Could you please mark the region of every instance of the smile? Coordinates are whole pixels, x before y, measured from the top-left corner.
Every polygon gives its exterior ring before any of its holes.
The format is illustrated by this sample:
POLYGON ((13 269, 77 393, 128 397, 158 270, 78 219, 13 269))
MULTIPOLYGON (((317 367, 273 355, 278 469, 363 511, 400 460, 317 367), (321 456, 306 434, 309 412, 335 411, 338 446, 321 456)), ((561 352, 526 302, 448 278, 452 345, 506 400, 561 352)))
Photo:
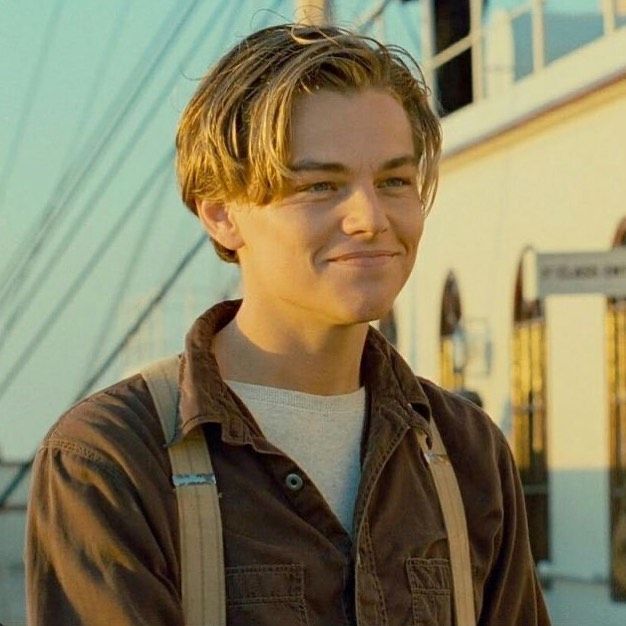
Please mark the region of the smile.
POLYGON ((398 252, 383 250, 373 250, 371 251, 357 251, 344 254, 338 256, 330 259, 330 262, 347 266, 362 267, 375 267, 385 265, 391 261, 394 257, 398 256, 398 252))

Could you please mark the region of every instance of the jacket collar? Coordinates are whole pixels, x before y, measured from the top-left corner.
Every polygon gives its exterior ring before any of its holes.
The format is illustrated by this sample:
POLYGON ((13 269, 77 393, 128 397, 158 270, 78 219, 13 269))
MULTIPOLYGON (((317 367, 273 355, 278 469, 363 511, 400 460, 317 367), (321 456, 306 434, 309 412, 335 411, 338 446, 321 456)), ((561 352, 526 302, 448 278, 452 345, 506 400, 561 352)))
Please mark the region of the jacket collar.
MULTIPOLYGON (((214 336, 233 319, 241 304, 241 300, 224 301, 212 307, 197 319, 187 334, 180 372, 180 421, 173 443, 186 435, 197 426, 206 423, 221 423, 223 441, 240 444, 251 443, 263 444, 264 439, 254 419, 222 379, 212 347, 214 336)), ((404 427, 418 428, 429 434, 430 406, 423 388, 409 367, 381 334, 371 327, 367 335, 361 367, 361 375, 370 400, 370 415, 382 414, 395 421, 404 423, 404 427)))
POLYGON ((431 408, 426 394, 414 372, 383 335, 371 326, 366 338, 361 366, 361 377, 370 398, 370 414, 374 415, 383 413, 410 428, 416 428, 423 431, 430 437, 431 408))

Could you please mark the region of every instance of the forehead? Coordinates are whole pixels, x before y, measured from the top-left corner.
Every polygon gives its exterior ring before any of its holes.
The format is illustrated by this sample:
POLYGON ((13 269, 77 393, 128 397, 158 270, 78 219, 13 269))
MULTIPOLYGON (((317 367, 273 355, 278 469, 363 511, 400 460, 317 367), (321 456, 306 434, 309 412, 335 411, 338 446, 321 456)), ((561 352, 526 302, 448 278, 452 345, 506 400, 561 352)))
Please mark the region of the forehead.
POLYGON ((351 93, 342 93, 326 90, 301 96, 295 101, 292 118, 290 160, 292 164, 300 160, 331 161, 356 167, 367 164, 374 165, 394 158, 415 154, 411 125, 407 114, 402 105, 388 92, 372 89, 351 93))

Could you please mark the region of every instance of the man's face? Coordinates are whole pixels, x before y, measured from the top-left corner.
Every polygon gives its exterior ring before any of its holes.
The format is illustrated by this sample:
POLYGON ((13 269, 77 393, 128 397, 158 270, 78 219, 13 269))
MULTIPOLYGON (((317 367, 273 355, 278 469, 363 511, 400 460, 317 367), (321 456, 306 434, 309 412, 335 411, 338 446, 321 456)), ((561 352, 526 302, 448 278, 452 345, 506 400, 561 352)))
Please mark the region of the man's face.
POLYGON ((342 94, 326 90, 301 97, 294 108, 290 168, 295 172, 284 197, 264 207, 231 206, 227 209, 240 238, 238 252, 243 278, 244 299, 251 299, 269 314, 286 321, 311 324, 350 325, 378 319, 388 312, 412 269, 423 227, 423 218, 417 186, 417 168, 410 124, 403 107, 387 93, 371 89, 353 94, 342 94))

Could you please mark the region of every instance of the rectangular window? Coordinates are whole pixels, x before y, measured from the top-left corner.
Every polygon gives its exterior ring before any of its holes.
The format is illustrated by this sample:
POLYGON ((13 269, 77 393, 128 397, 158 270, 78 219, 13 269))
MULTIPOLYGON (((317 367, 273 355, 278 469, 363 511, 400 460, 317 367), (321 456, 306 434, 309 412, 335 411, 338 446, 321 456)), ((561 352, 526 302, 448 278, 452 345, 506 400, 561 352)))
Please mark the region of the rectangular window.
POLYGON ((545 51, 546 64, 552 62, 601 37, 604 30, 601 4, 596 0, 578 0, 573 6, 560 0, 547 0, 544 5, 545 51))
POLYGON ((417 55, 421 60, 428 83, 432 85, 442 118, 467 105, 507 89, 510 84, 541 70, 545 66, 610 33, 614 30, 626 27, 626 0, 578 0, 569 3, 561 0, 430 0, 421 4, 419 18, 423 23, 420 35, 411 37, 415 41, 420 40, 421 53, 417 55))
POLYGON ((425 51, 434 79, 436 98, 440 107, 440 114, 444 116, 472 103, 475 98, 473 83, 472 36, 472 11, 482 5, 476 4, 482 0, 432 0, 432 8, 430 13, 432 37, 430 49, 425 51))

